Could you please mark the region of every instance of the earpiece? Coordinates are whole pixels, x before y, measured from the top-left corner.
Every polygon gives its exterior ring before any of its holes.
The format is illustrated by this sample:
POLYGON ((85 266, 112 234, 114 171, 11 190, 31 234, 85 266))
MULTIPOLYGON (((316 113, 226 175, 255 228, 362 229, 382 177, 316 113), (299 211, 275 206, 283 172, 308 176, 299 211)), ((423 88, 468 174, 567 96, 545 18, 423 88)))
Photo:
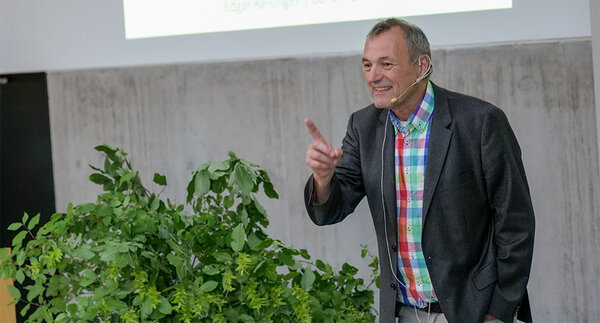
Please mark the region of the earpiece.
MULTIPOLYGON (((429 64, 428 68, 424 74, 417 78, 415 82, 417 82, 417 83, 424 79, 431 74, 432 70, 432 66, 433 65, 429 64)), ((421 65, 420 63, 419 65, 421 65)))
MULTIPOLYGON (((426 71, 426 72, 417 78, 416 78, 415 82, 413 82, 400 96, 390 99, 391 103, 395 103, 411 88, 427 77, 432 73, 432 65, 430 62, 428 68, 426 71)), ((419 66, 422 64, 420 60, 418 60, 419 66)))

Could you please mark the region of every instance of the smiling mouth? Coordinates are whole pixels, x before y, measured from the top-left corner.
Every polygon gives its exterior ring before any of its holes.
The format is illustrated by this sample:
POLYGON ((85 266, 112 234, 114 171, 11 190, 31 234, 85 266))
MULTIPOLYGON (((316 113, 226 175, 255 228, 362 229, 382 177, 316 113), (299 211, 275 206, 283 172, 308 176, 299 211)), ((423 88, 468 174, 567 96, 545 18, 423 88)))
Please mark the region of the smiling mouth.
POLYGON ((374 87, 374 89, 376 92, 387 91, 391 89, 393 87, 389 86, 385 86, 387 87, 374 87))

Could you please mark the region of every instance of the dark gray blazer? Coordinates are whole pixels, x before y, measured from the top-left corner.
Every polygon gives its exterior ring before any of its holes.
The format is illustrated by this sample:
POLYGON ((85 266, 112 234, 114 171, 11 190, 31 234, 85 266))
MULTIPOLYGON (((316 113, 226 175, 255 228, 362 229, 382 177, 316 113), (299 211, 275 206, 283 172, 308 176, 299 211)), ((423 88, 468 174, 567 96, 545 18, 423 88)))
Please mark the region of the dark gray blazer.
MULTIPOLYGON (((534 235, 534 215, 519 145, 504 113, 498 108, 480 99, 449 91, 434 85, 435 106, 432 119, 425 176, 423 211, 424 223, 422 245, 428 268, 441 308, 450 323, 482 322, 486 312, 506 322, 511 321, 518 308, 520 320, 531 321, 526 291, 532 259, 534 235)), ((397 271, 397 230, 394 169, 394 132, 392 124, 388 124, 382 162, 381 158, 387 110, 377 109, 372 105, 351 114, 342 147, 343 153, 332 181, 332 191, 327 201, 319 205, 312 204, 313 180, 311 175, 305 188, 305 202, 308 213, 314 224, 325 225, 339 222, 352 212, 366 194, 377 237, 381 273, 379 322, 394 322, 397 286, 391 270, 397 271), (388 245, 384 232, 384 211, 381 204, 385 204, 388 245), (380 188, 383 177, 383 195, 380 188)))

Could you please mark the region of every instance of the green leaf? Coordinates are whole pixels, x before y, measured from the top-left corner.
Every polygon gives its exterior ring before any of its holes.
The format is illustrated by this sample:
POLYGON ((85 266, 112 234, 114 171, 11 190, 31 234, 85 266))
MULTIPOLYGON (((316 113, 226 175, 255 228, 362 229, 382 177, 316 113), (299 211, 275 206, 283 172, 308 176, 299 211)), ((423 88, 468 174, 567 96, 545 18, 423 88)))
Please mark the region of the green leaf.
POLYGON ((34 312, 28 319, 28 320, 40 322, 46 317, 48 309, 47 306, 39 306, 41 307, 37 307, 37 308, 34 312))
POLYGON ((16 262, 18 266, 22 266, 24 263, 27 257, 26 252, 23 250, 21 250, 17 252, 16 257, 16 262))
MULTIPOLYGON (((96 212, 99 217, 108 217, 112 215, 113 213, 113 208, 105 205, 100 205, 96 212)), ((112 200, 111 203, 112 205, 112 200)))
POLYGON ((30 232, 39 222, 40 218, 40 214, 38 213, 37 215, 32 218, 27 227, 30 232))
POLYGON ((368 252, 368 250, 366 249, 362 249, 361 252, 361 258, 365 258, 368 252))
POLYGON ((37 284, 35 285, 26 287, 30 290, 29 291, 27 295, 27 300, 30 302, 38 296, 42 294, 44 290, 44 288, 41 284, 37 284))
POLYGON ((229 161, 225 160, 221 161, 219 161, 211 163, 208 168, 208 172, 211 173, 215 172, 216 171, 221 171, 228 170, 230 166, 229 161))
POLYGON ((8 230, 11 231, 15 231, 20 228, 23 224, 18 222, 14 223, 13 222, 10 226, 9 224, 8 230))
POLYGON ((160 205, 160 199, 156 196, 155 195, 153 199, 152 197, 152 201, 150 205, 150 210, 154 212, 154 211, 158 210, 158 209, 160 205))
POLYGON ((170 252, 167 256, 167 260, 171 263, 177 265, 183 261, 183 259, 171 253, 170 252))
POLYGON ((188 183, 187 190, 186 202, 189 203, 192 201, 195 191, 195 178, 196 176, 194 175, 193 179, 188 183))
POLYGON ((208 281, 201 285, 201 286, 199 290, 200 293, 207 293, 212 291, 218 286, 218 282, 214 281, 208 281))
POLYGON ((111 222, 111 218, 110 216, 106 216, 102 218, 102 221, 105 226, 109 226, 109 225, 111 222))
POLYGON ((30 304, 26 304, 22 309, 20 312, 20 315, 24 317, 26 317, 27 311, 29 310, 30 306, 30 304))
POLYGON ((9 259, 9 248, 0 248, 0 263, 9 259))
POLYGON ((162 174, 155 173, 154 176, 153 181, 157 184, 161 186, 166 186, 167 184, 166 176, 160 175, 162 174))
POLYGON ((289 267, 292 267, 296 265, 295 261, 291 255, 284 253, 279 253, 278 255, 278 259, 285 265, 289 267))
POLYGON ((255 197, 251 198, 253 199, 254 205, 259 212, 260 213, 266 217, 267 216, 267 212, 266 211, 258 201, 255 197))
POLYGON ((214 264, 212 264, 204 267, 203 272, 204 273, 211 276, 215 275, 219 273, 220 273, 220 269, 214 264))
POLYGON ((324 272, 327 272, 331 274, 330 268, 329 265, 325 264, 322 260, 316 260, 316 262, 315 264, 317 268, 324 272))
POLYGON ((284 276, 284 279, 287 280, 291 280, 300 275, 301 274, 295 271, 291 271, 293 272, 290 272, 284 276))
POLYGON ((181 280, 185 280, 188 273, 187 267, 185 263, 186 262, 181 262, 176 265, 176 271, 177 277, 181 280))
POLYGON ((121 176, 121 177, 119 181, 120 184, 124 184, 122 183, 129 181, 133 178, 135 174, 131 172, 128 172, 121 176))
POLYGON ((212 255, 214 256, 217 261, 223 263, 232 261, 233 258, 232 257, 229 253, 223 252, 217 252, 212 255))
POLYGON ((244 227, 247 227, 250 220, 249 217, 248 213, 244 207, 241 212, 241 220, 244 227))
POLYGON ((238 252, 242 250, 244 246, 246 237, 245 232, 243 225, 243 224, 240 223, 233 229, 231 246, 234 251, 238 252))
POLYGON ((307 268, 306 268, 302 277, 301 281, 301 285, 303 289, 307 290, 311 288, 313 283, 315 280, 315 275, 313 271, 311 269, 307 268))
POLYGON ((278 193, 275 190, 272 183, 270 182, 265 181, 263 184, 263 188, 265 193, 269 198, 278 199, 279 197, 278 193))
POLYGON ((271 281, 277 281, 278 275, 277 270, 277 266, 274 264, 272 264, 268 266, 266 271, 265 273, 265 277, 266 277, 271 281))
POLYGON ((110 146, 106 144, 102 144, 104 145, 100 145, 93 148, 98 151, 103 152, 108 155, 109 154, 111 155, 116 153, 117 151, 117 149, 110 146))
POLYGON ((302 249, 300 250, 300 254, 304 259, 308 260, 310 259, 310 255, 309 255, 307 250, 306 249, 302 249))
POLYGON ((233 171, 232 178, 234 182, 240 190, 242 194, 247 195, 251 192, 254 187, 253 177, 249 172, 247 168, 239 164, 236 164, 233 171))
POLYGON ((12 241, 12 245, 15 246, 20 245, 25 237, 27 233, 27 231, 22 231, 18 233, 17 233, 13 239, 12 241))
POLYGON ((210 189, 210 180, 208 175, 206 171, 204 170, 205 171, 198 172, 195 177, 195 192, 200 196, 201 196, 207 193, 210 189))
POLYGON ((23 272, 23 270, 18 270, 15 275, 15 280, 20 284, 22 284, 25 278, 25 276, 23 272))
POLYGON ((141 317, 144 318, 148 317, 152 312, 152 310, 153 310, 150 302, 149 299, 147 299, 142 303, 141 310, 141 317))
POLYGON ((90 285, 95 282, 97 277, 95 273, 91 270, 86 268, 86 269, 83 270, 83 275, 79 282, 79 284, 83 287, 89 286, 90 285))
POLYGON ((95 253, 91 250, 91 246, 87 244, 82 244, 81 246, 74 250, 73 254, 74 256, 84 260, 89 260, 95 256, 95 253))
POLYGON ((234 205, 234 196, 232 195, 228 195, 224 197, 223 202, 223 207, 227 209, 234 205))
MULTIPOLYGON (((136 235, 133 239, 136 241, 138 241, 142 243, 145 243, 147 240, 146 236, 141 234, 140 235, 136 235)), ((152 255, 154 255, 153 253, 152 255)), ((143 256, 143 253, 142 254, 143 256)))
POLYGON ((15 304, 19 299, 20 301, 21 296, 21 292, 17 288, 12 285, 7 285, 8 290, 11 296, 15 299, 15 304))
POLYGON ((211 163, 202 163, 196 170, 195 172, 198 172, 208 169, 208 167, 209 167, 211 163))
POLYGON ((106 176, 102 174, 96 173, 94 173, 89 176, 90 181, 92 181, 92 182, 100 185, 111 184, 112 182, 112 180, 106 176))
POLYGON ((228 188, 228 184, 225 178, 226 177, 222 177, 213 181, 212 180, 211 187, 212 191, 217 194, 221 194, 224 190, 228 188))
POLYGON ((22 222, 24 225, 27 221, 29 217, 29 215, 25 212, 22 218, 22 222))
POLYGON ((85 203, 87 204, 83 204, 76 207, 81 214, 87 214, 95 210, 96 206, 94 203, 85 203))
POLYGON ((111 298, 107 298, 106 301, 106 303, 111 309, 119 311, 120 310, 127 310, 128 306, 126 303, 117 299, 111 298))
POLYGON ((158 311, 163 314, 168 315, 170 315, 172 311, 172 308, 169 302, 166 298, 161 295, 159 296, 160 302, 158 306, 158 311))
POLYGON ((257 273, 263 266, 266 262, 266 260, 261 261, 258 265, 257 263, 257 265, 253 271, 253 273, 257 273))
POLYGON ((254 233, 250 233, 252 234, 248 235, 247 240, 249 247, 255 249, 253 248, 257 248, 263 241, 254 233))

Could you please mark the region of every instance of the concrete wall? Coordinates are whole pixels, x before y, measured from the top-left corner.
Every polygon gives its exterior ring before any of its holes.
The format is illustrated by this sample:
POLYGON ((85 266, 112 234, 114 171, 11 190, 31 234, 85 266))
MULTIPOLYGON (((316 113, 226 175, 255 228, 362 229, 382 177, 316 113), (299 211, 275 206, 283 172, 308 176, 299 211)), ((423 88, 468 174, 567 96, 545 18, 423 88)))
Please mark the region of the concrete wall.
MULTIPOLYGON (((600 95, 600 19, 591 19, 592 29, 592 41, 593 63, 594 85, 594 92, 600 95)), ((590 17, 593 18, 600 17, 600 1, 590 1, 590 17)), ((596 122, 597 126, 600 126, 600 97, 596 94, 596 122)), ((600 131, 597 132, 598 138, 598 143, 599 159, 600 157, 600 131)))
MULTIPOLYGON (((226 158, 229 150, 266 167, 281 197, 279 201, 264 201, 272 221, 269 231, 275 236, 339 267, 346 261, 358 265, 363 275, 367 276, 366 262, 359 257, 361 243, 367 243, 375 250, 374 230, 365 203, 342 224, 324 228, 314 226, 305 214, 302 201, 303 185, 310 171, 304 163, 305 150, 310 140, 302 121, 306 117, 312 118, 331 142, 339 144, 344 134, 348 115, 371 102, 364 84, 357 55, 285 59, 59 72, 49 73, 50 110, 57 209, 64 210, 69 201, 77 203, 93 200, 99 190, 87 180, 90 163, 98 165, 102 159, 91 147, 104 142, 126 149, 149 187, 154 171, 167 175, 169 186, 164 194, 183 202, 190 173, 201 162, 226 158)), ((496 104, 505 110, 520 141, 537 217, 536 246, 530 288, 534 316, 538 322, 594 322, 600 315, 600 294, 597 284, 600 279, 599 252, 600 234, 597 133, 593 89, 591 41, 574 40, 438 50, 433 52, 434 73, 432 79, 439 85, 483 98, 496 104)))

